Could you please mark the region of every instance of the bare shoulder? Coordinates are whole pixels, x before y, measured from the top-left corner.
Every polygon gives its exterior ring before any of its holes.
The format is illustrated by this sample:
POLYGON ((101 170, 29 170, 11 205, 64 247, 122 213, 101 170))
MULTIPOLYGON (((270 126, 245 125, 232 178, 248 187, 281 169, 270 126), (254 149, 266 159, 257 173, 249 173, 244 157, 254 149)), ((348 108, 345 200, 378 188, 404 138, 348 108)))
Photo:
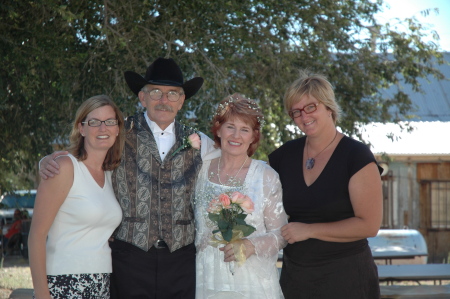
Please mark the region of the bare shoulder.
POLYGON ((73 172, 74 166, 72 160, 68 155, 63 155, 65 156, 60 156, 55 159, 58 163, 60 166, 60 171, 63 172, 67 172, 65 171, 72 172, 73 172))
POLYGON ((74 166, 74 165, 71 159, 68 155, 63 155, 65 156, 59 156, 54 159, 56 160, 59 165, 59 174, 53 177, 46 180, 41 180, 40 185, 45 184, 43 185, 47 185, 54 186, 71 179, 73 180, 74 166))

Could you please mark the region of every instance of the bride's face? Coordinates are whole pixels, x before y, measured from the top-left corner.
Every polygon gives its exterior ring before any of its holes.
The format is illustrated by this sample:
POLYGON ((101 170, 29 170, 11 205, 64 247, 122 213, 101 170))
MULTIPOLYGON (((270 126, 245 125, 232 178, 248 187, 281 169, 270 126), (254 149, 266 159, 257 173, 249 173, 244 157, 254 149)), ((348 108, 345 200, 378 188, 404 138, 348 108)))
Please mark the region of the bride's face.
POLYGON ((247 155, 247 151, 250 145, 254 140, 254 131, 250 124, 246 123, 242 119, 238 118, 230 119, 223 123, 217 133, 218 137, 221 138, 221 148, 222 152, 228 154, 238 156, 243 155, 247 155))

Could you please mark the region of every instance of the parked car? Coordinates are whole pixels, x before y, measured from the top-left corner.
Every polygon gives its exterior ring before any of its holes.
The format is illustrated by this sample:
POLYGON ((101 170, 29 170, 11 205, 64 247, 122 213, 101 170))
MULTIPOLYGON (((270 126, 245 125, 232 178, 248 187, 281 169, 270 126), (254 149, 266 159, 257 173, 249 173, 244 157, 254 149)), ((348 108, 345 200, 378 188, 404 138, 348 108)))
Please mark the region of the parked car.
POLYGON ((2 234, 6 234, 9 228, 14 220, 14 210, 19 209, 26 217, 22 221, 22 227, 20 244, 20 250, 22 255, 26 258, 28 257, 28 248, 27 244, 28 234, 30 226, 30 218, 32 218, 36 195, 36 190, 18 190, 16 191, 10 192, 3 194, 0 198, 0 225, 2 234))

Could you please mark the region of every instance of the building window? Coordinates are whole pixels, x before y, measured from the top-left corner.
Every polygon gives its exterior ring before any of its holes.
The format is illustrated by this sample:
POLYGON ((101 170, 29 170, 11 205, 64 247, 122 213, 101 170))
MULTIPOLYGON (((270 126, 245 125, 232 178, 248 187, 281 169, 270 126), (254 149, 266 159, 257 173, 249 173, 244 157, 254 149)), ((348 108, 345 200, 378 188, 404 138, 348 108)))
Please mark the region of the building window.
POLYGON ((450 181, 432 181, 430 187, 430 195, 429 195, 431 207, 431 228, 440 229, 450 229, 450 181))

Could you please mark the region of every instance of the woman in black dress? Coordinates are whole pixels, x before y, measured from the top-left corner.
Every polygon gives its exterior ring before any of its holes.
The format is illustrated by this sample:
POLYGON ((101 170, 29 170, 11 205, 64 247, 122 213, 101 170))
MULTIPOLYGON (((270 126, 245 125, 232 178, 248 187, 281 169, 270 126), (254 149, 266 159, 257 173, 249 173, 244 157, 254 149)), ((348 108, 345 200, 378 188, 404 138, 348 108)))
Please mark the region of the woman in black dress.
POLYGON ((303 73, 287 90, 284 99, 285 109, 293 120, 306 136, 286 143, 269 155, 269 163, 279 174, 283 189, 283 201, 285 209, 290 218, 288 224, 282 228, 282 235, 289 243, 285 249, 280 282, 285 298, 343 298, 347 299, 380 298, 377 268, 375 264, 366 238, 376 236, 382 220, 382 187, 379 168, 373 155, 367 146, 337 131, 336 126, 341 111, 335 100, 333 88, 326 78, 320 75, 308 75, 303 73))

